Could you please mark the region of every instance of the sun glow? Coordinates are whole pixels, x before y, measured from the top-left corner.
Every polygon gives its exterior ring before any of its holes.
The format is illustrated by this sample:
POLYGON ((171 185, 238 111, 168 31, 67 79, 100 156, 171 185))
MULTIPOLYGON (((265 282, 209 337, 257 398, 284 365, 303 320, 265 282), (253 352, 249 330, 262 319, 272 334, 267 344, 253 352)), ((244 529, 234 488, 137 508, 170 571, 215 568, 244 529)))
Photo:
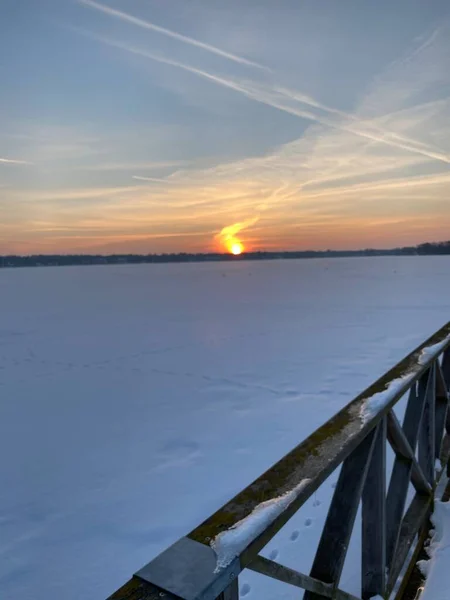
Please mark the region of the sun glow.
POLYGON ((237 241, 235 241, 230 245, 229 250, 233 255, 239 255, 243 253, 244 248, 241 242, 237 241))

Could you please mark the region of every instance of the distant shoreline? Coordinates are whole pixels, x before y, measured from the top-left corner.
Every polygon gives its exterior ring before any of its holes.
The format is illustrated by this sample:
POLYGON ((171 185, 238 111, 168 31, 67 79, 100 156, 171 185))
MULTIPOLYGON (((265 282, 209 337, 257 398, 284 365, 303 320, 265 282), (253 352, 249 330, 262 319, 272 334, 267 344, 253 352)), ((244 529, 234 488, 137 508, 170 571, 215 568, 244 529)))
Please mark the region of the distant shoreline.
POLYGON ((51 266, 97 265, 128 264, 159 264, 205 262, 226 262, 291 259, 333 258, 394 256, 427 256, 450 255, 450 241, 434 243, 426 243, 416 246, 381 250, 377 249, 351 250, 346 251, 334 250, 278 251, 268 251, 248 252, 237 256, 221 253, 181 253, 159 254, 114 254, 106 255, 84 254, 50 255, 31 255, 27 256, 13 255, 0 256, 0 268, 40 267, 51 266))

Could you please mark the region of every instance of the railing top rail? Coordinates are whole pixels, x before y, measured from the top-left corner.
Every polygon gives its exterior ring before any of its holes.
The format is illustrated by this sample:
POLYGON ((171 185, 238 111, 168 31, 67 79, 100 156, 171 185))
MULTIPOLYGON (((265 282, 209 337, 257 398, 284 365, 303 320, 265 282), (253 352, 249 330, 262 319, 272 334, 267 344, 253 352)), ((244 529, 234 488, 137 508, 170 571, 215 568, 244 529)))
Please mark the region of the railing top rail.
POLYGON ((298 490, 294 500, 279 514, 265 531, 242 550, 241 558, 245 559, 248 550, 252 555, 261 549, 274 534, 296 511, 378 423, 381 419, 404 394, 416 382, 432 363, 450 344, 450 321, 418 347, 389 371, 370 386, 323 425, 246 488, 190 533, 188 537, 203 544, 211 540, 215 540, 221 533, 234 527, 253 512, 261 504, 281 497, 292 490, 298 490))

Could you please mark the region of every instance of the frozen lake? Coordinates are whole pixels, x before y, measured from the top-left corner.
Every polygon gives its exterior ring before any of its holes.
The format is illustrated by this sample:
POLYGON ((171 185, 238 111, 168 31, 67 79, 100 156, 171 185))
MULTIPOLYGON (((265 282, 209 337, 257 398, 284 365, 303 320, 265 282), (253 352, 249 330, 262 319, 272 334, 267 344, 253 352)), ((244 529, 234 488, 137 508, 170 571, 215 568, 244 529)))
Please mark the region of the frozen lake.
MULTIPOLYGON (((144 564, 239 491, 450 318, 450 259, 446 257, 390 257, 283 261, 0 270, 0 599, 25 600, 104 599, 144 564)), ((319 536, 333 484, 332 476, 267 549, 281 562, 307 572, 319 536)), ((297 590, 244 573, 241 577, 241 594, 249 599, 298 598, 297 590)), ((341 586, 357 594, 353 571, 346 566, 341 586)))

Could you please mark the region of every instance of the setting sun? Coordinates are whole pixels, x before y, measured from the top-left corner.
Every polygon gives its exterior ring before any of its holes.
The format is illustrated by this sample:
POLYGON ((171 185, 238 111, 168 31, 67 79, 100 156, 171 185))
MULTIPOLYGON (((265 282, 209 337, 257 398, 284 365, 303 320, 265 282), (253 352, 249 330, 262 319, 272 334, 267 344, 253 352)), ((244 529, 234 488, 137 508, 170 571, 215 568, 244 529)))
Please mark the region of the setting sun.
POLYGON ((234 255, 239 255, 243 252, 244 248, 242 244, 239 242, 234 242, 230 247, 230 252, 234 255))

